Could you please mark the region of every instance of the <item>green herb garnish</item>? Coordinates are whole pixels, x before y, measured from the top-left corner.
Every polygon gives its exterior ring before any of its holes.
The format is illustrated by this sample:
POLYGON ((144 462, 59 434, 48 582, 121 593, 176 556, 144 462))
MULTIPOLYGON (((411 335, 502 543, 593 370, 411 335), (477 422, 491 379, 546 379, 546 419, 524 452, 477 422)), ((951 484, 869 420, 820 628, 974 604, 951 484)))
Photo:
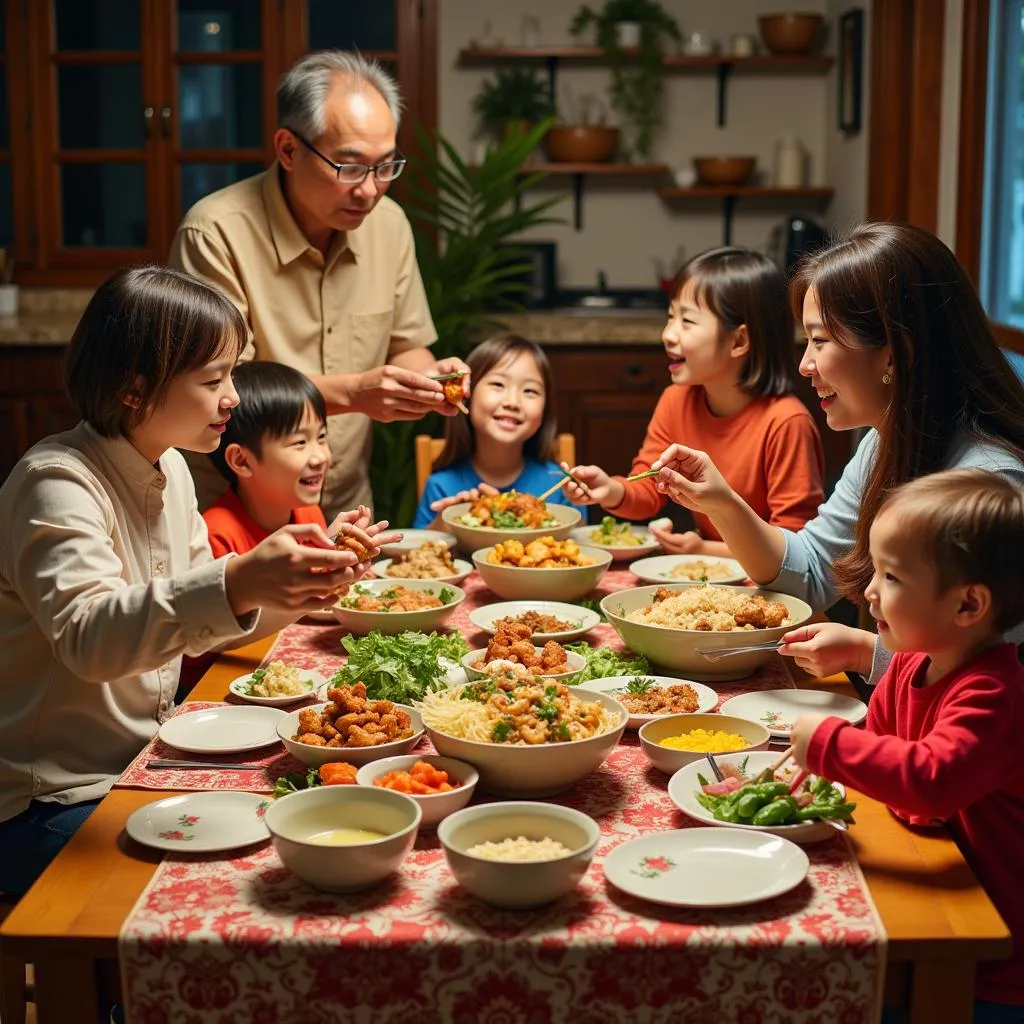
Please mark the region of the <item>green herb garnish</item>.
POLYGON ((492 740, 499 743, 507 741, 511 732, 513 727, 513 723, 507 719, 503 719, 495 724, 492 730, 492 740))
POLYGON ((631 679, 627 685, 626 690, 629 694, 641 695, 645 694, 654 684, 654 680, 649 677, 636 676, 631 679))
MULTIPOLYGON (((443 605, 451 602, 455 597, 455 591, 449 587, 443 587, 440 592, 436 595, 443 605)), ((433 591, 428 590, 427 593, 433 594, 433 591)))
POLYGON ((475 682, 467 684, 463 689, 460 695, 460 699, 467 700, 471 700, 483 703, 492 695, 498 692, 498 687, 496 683, 493 679, 482 679, 475 682))
POLYGON ((275 798, 282 797, 290 793, 322 785, 318 769, 312 768, 305 773, 298 772, 288 773, 280 777, 275 781, 273 793, 275 798))
POLYGON ((260 668, 253 672, 245 685, 245 690, 246 694, 252 696, 254 688, 262 682, 266 675, 266 669, 260 668))
POLYGON ((518 529, 523 528, 525 524, 521 517, 512 512, 504 510, 500 510, 493 513, 494 528, 503 529, 518 529))

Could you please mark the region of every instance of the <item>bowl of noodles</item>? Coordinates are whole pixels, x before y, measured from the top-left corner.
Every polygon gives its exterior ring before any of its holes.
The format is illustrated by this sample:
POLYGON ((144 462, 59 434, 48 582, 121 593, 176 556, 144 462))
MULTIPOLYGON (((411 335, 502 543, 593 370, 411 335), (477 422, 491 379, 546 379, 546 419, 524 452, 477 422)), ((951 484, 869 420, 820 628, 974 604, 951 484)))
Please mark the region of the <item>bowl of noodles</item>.
POLYGON ((601 600, 600 609, 632 651, 647 656, 653 663, 701 681, 727 680, 747 677, 775 655, 772 649, 754 650, 712 661, 702 653, 725 647, 754 646, 779 640, 785 632, 808 621, 813 613, 809 605, 797 598, 763 589, 730 586, 684 585, 644 586, 611 594, 601 600))
POLYGON ((611 565, 613 555, 607 550, 580 546, 572 539, 558 539, 548 534, 527 542, 512 538, 474 552, 471 557, 482 580, 497 595, 508 600, 574 601, 584 596, 596 587, 611 565))
POLYGON ((572 506, 541 502, 534 496, 510 491, 497 495, 486 495, 474 502, 464 502, 446 508, 442 513, 443 528, 456 536, 461 551, 470 552, 508 538, 513 537, 525 543, 547 535, 559 539, 566 537, 582 520, 582 514, 572 506))
POLYGON ((480 787, 495 795, 534 798, 561 793, 597 769, 618 743, 630 716, 616 698, 532 676, 525 668, 504 662, 489 666, 483 678, 460 686, 429 692, 416 704, 430 739, 439 753, 472 764, 480 774, 480 787))
POLYGON ((428 631, 437 629, 465 598, 465 592, 460 587, 443 581, 408 579, 367 579, 352 585, 331 609, 337 621, 355 635, 364 635, 374 630, 393 635, 407 631, 428 631))

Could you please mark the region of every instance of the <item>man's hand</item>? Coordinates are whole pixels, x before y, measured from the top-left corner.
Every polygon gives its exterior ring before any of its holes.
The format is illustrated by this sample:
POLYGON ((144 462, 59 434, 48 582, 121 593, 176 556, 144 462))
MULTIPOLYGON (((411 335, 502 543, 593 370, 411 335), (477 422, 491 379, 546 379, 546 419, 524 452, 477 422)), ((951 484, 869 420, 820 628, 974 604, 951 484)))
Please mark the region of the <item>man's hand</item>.
POLYGON ((453 413, 458 411, 445 402, 442 384, 421 373, 391 364, 386 364, 356 375, 347 412, 362 413, 380 422, 421 419, 430 410, 448 414, 445 407, 453 413))

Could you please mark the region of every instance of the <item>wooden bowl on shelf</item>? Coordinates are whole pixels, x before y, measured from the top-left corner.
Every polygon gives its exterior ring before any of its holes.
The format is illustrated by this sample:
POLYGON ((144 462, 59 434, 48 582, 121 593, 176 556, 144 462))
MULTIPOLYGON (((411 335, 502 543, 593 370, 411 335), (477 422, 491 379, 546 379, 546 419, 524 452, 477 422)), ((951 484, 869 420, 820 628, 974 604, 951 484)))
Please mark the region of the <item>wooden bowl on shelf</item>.
POLYGON ((748 181, 756 166, 757 159, 753 156, 703 156, 692 158, 698 185, 743 185, 748 181))
POLYGON ((779 55, 805 55, 812 51, 820 38, 824 22, 823 15, 815 13, 783 13, 763 16, 759 18, 760 33, 765 45, 771 53, 779 55))
POLYGON ((589 163, 606 162, 614 156, 618 145, 619 129, 598 125, 558 125, 551 128, 544 139, 544 149, 550 161, 558 163, 589 163))

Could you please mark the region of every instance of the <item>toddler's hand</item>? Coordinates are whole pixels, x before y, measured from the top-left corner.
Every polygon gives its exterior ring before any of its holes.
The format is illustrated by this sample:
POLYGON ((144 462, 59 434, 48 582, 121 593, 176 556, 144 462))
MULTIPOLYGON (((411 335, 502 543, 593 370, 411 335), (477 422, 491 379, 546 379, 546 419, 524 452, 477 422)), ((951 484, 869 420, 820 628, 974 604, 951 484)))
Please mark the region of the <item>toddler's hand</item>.
POLYGON ((595 465, 578 466, 570 468, 567 463, 562 463, 561 467, 567 473, 571 473, 576 479, 567 481, 563 489, 572 503, 580 505, 597 505, 613 507, 621 503, 623 496, 622 484, 612 479, 604 470, 595 465))
POLYGON ((833 622, 809 623, 793 629, 782 635, 779 653, 785 656, 793 657, 797 666, 813 676, 822 677, 845 671, 854 671, 866 676, 870 674, 873 656, 875 637, 869 632, 833 622))
POLYGON ((793 747, 793 758, 801 769, 807 769, 807 754, 809 745, 815 731, 829 716, 820 712, 803 713, 795 722, 790 734, 790 741, 793 747))
MULTIPOLYGON (((483 496, 493 496, 499 493, 497 489, 486 483, 481 483, 478 487, 462 491, 457 494, 439 499, 430 505, 431 511, 441 512, 445 509, 454 505, 466 502, 474 502, 483 496)), ((435 525, 433 528, 442 528, 435 525)))
POLYGON ((671 526, 666 527, 658 522, 651 522, 648 527, 651 533, 667 554, 692 554, 701 553, 703 546, 703 538, 695 531, 687 531, 683 533, 674 533, 671 526))

